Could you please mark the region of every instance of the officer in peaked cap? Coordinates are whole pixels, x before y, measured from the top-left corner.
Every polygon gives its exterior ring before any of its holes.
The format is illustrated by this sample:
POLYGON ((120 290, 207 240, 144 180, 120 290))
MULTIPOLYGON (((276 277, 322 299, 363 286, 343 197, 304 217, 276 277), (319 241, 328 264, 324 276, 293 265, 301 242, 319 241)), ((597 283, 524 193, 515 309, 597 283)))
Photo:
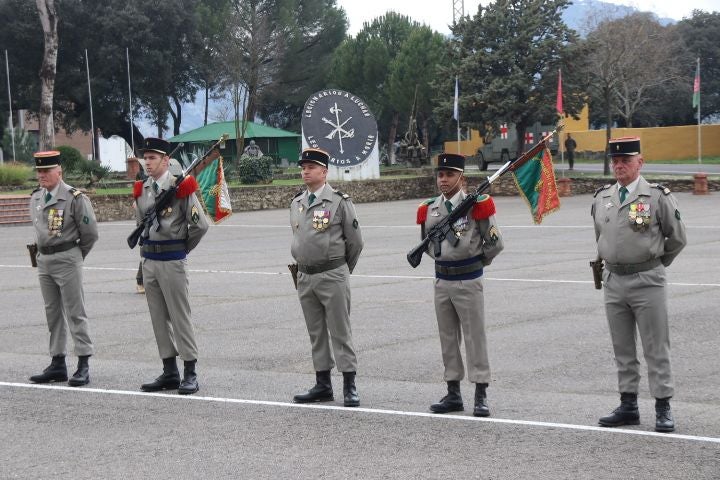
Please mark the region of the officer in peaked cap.
MULTIPOLYGON (((481 195, 466 214, 453 223, 452 227, 459 242, 454 247, 448 239, 441 242, 441 254, 437 256, 431 244, 427 252, 435 261, 434 299, 444 370, 444 379, 447 383, 447 395, 429 408, 433 413, 446 413, 464 410, 459 384, 466 374, 461 354, 461 342, 464 333, 467 364, 468 381, 475 383, 475 391, 473 415, 483 417, 490 416, 486 390, 490 381, 490 371, 485 330, 483 285, 482 278, 484 270, 503 249, 503 242, 495 218, 495 208, 493 200, 489 195, 481 195)), ((422 202, 417 211, 417 221, 421 229, 421 238, 425 237, 426 232, 449 215, 467 196, 462 187, 464 176, 465 157, 458 154, 444 153, 439 155, 437 165, 437 185, 442 194, 422 202)))
POLYGON ((640 424, 637 398, 640 376, 636 347, 636 331, 639 331, 648 370, 648 379, 651 393, 655 398, 656 421, 655 430, 659 432, 672 432, 675 425, 669 402, 674 393, 670 361, 670 345, 665 286, 666 282, 665 270, 686 245, 686 234, 676 200, 669 190, 661 185, 648 183, 640 174, 643 162, 639 137, 626 137, 609 140, 609 149, 616 183, 607 185, 595 191, 592 213, 599 257, 604 261, 603 283, 605 308, 618 372, 618 385, 621 403, 612 413, 599 419, 599 424, 608 427, 640 424))
POLYGON ((35 165, 39 186, 31 195, 30 206, 31 219, 35 230, 38 251, 37 263, 40 286, 45 305, 47 323, 50 334, 49 351, 52 358, 50 365, 40 374, 30 377, 31 382, 40 383, 67 381, 70 386, 81 386, 89 383, 89 358, 94 352, 94 347, 90 339, 82 283, 82 269, 84 260, 98 238, 97 224, 91 201, 78 190, 66 184, 62 178, 61 155, 59 151, 35 152, 35 165), (68 382, 67 368, 65 361, 67 332, 68 328, 73 339, 78 360, 77 369, 68 382))
MULTIPOLYGON (((179 185, 169 206, 160 212, 149 230, 148 236, 142 238, 141 248, 144 288, 159 354, 163 363, 163 373, 153 381, 143 384, 140 389, 148 392, 177 389, 179 394, 193 394, 199 390, 196 369, 198 350, 191 318, 189 299, 189 286, 186 256, 197 246, 209 227, 208 222, 195 192, 199 186, 193 176, 187 176, 179 185), (184 362, 184 376, 180 378, 176 360, 178 354, 184 362)), ((156 199, 176 184, 176 179, 169 170, 170 143, 160 138, 146 138, 142 150, 148 179, 135 183, 134 190, 136 218, 139 223, 148 211, 156 208, 156 199)))
POLYGON ((316 374, 316 383, 307 393, 295 395, 294 402, 301 403, 330 401, 334 399, 331 381, 331 369, 337 364, 338 370, 343 373, 343 387, 344 405, 350 407, 359 406, 360 402, 355 383, 357 363, 349 316, 351 300, 349 278, 355 267, 363 247, 363 241, 355 209, 348 195, 333 189, 326 181, 330 156, 324 151, 310 148, 303 151, 299 163, 302 169, 302 178, 307 188, 296 195, 290 206, 290 220, 293 233, 291 253, 298 265, 297 289, 311 343, 313 364, 316 374))

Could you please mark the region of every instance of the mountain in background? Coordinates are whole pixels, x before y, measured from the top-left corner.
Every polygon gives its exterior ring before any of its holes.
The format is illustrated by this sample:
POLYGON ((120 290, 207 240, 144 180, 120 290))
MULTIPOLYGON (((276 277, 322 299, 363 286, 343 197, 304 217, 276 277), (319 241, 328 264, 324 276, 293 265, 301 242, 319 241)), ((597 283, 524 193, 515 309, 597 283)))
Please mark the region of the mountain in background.
MULTIPOLYGON (((604 16, 609 14, 613 17, 620 18, 639 11, 634 7, 615 4, 598 0, 575 0, 564 12, 562 16, 566 24, 584 36, 586 32, 588 19, 601 12, 604 16)), ((204 92, 200 91, 195 102, 183 105, 183 120, 180 131, 184 133, 202 126, 204 121, 204 92)), ((156 127, 150 125, 145 119, 136 121, 143 134, 152 135, 156 134, 156 127)), ((209 103, 209 122, 212 123, 212 113, 220 107, 223 103, 211 99, 209 103)), ((657 18, 662 25, 669 25, 675 23, 675 20, 668 18, 657 18)))

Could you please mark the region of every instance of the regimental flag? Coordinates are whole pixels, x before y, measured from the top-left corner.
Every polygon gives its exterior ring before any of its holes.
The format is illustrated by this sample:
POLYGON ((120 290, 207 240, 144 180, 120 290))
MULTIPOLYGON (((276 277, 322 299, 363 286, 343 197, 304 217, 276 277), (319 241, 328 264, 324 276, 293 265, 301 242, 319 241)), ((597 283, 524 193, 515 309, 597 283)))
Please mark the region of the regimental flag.
POLYGON ((453 109, 453 119, 457 121, 459 121, 459 81, 457 76, 456 75, 455 88, 454 106, 453 109))
POLYGON ((207 213, 213 221, 216 224, 228 217, 232 214, 232 210, 228 188, 224 175, 223 160, 222 155, 215 159, 197 175, 197 180, 200 186, 201 196, 202 202, 207 213))
POLYGON ((563 115, 563 108, 562 85, 562 81, 561 68, 558 71, 558 82, 556 102, 556 109, 557 113, 561 116, 563 115))
POLYGON ((697 108, 700 103, 700 60, 698 57, 697 61, 697 65, 696 72, 694 80, 693 97, 693 108, 697 108))
POLYGON ((551 155, 546 142, 544 148, 534 157, 518 168, 513 173, 516 183, 521 194, 530 208, 533 219, 536 224, 540 224, 545 216, 560 208, 560 203, 551 155))

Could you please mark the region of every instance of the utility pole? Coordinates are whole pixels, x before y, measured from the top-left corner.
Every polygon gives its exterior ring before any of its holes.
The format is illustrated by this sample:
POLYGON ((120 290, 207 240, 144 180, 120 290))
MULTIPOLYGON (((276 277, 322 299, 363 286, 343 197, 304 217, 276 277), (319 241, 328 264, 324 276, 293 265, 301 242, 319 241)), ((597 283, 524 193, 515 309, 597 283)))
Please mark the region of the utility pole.
POLYGON ((464 0, 453 0, 453 25, 457 24, 464 15, 464 0))

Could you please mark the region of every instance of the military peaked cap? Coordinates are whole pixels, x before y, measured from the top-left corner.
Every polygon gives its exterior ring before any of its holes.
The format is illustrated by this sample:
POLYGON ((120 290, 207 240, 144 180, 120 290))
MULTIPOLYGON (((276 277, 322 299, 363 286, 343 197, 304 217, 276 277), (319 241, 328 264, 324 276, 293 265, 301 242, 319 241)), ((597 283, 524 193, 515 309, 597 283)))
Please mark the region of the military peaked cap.
POLYGON ((163 139, 157 138, 149 137, 145 139, 143 146, 140 150, 142 152, 152 151, 160 153, 164 155, 168 155, 170 153, 171 149, 170 143, 163 139))
POLYGON ((464 172, 465 164, 465 156, 459 154, 445 153, 441 153, 438 158, 437 170, 454 170, 464 172))
POLYGON ((51 168, 60 165, 61 155, 60 151, 52 150, 50 151, 44 151, 38 152, 34 154, 35 162, 35 168, 40 169, 51 168))
POLYGON ((318 164, 327 168, 329 163, 329 154, 321 149, 310 148, 303 150, 301 158, 298 162, 299 166, 306 162, 312 162, 318 164))
POLYGON ((609 156, 631 156, 640 154, 641 151, 640 146, 640 137, 622 137, 609 140, 609 156))

